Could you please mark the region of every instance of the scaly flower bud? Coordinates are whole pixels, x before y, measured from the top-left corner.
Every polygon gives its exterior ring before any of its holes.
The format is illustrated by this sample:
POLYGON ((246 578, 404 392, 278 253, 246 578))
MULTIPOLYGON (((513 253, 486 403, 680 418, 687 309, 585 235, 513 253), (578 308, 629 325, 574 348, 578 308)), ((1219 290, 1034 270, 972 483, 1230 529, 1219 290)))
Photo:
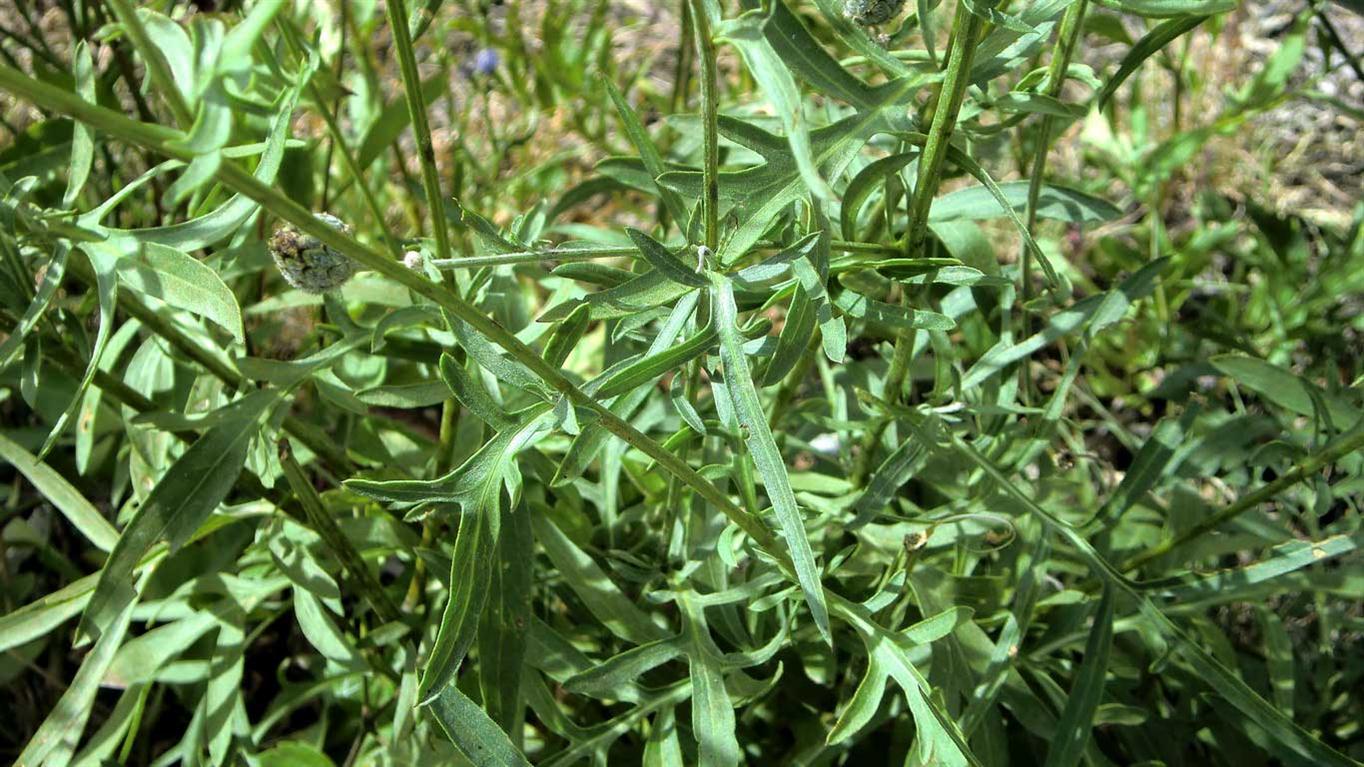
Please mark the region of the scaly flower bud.
MULTIPOLYGON (((323 293, 340 287, 352 277, 356 270, 354 263, 344 255, 325 245, 314 236, 301 232, 292 225, 286 224, 276 230, 269 242, 269 251, 280 273, 291 286, 312 293, 323 293)), ((315 216, 321 221, 347 235, 351 234, 351 227, 330 214, 322 213, 315 216)))
POLYGON ((844 9, 844 15, 860 26, 873 26, 885 23, 899 14, 905 5, 905 0, 845 0, 844 9))

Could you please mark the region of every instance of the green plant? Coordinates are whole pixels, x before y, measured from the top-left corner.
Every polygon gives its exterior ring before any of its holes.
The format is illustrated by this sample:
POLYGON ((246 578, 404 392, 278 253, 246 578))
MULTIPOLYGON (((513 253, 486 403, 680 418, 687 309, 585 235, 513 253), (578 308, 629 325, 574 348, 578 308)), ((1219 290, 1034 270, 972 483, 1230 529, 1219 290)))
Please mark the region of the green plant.
POLYGON ((643 28, 607 2, 413 4, 244 2, 220 13, 184 13, 177 3, 60 3, 68 51, 33 24, 7 35, 0 91, 40 116, 0 152, 0 396, 6 525, 0 540, 0 674, 20 712, 2 742, 22 765, 119 763, 826 764, 1355 764, 1364 755, 1359 501, 1364 478, 1359 299, 1364 207, 1336 230, 1204 189, 1176 216, 1170 203, 1199 154, 1295 96, 1290 80, 1324 11, 1305 5, 1276 53, 1209 115, 1184 116, 1183 100, 1212 96, 1176 47, 1192 35, 1220 35, 1224 0, 1142 0, 922 3, 888 15, 827 0, 684 0, 667 10, 674 62, 613 57, 613 45, 643 28), (1096 38, 1123 42, 1122 58, 1102 64, 1085 49, 1096 38), (1056 164, 1078 152, 1085 172, 1060 182, 1056 164), (1160 75, 1180 84, 1169 100, 1147 93, 1160 75), (675 75, 665 92, 647 74, 659 67, 675 75))

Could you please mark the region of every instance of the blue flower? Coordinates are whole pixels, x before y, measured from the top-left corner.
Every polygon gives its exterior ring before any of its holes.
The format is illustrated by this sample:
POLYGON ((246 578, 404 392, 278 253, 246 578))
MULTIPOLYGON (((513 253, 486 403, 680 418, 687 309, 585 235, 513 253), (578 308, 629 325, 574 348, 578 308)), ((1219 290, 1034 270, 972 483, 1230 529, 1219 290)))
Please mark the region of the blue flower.
POLYGON ((486 48, 478 51, 474 59, 474 63, 473 68, 475 73, 481 75, 490 75, 496 70, 500 62, 500 58, 496 50, 486 48))

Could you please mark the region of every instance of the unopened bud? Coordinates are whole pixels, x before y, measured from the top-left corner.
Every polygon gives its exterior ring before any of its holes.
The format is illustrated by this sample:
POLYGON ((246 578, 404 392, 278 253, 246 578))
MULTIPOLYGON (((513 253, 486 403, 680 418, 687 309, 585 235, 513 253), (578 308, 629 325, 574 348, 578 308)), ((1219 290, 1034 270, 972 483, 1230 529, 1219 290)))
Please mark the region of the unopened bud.
MULTIPOLYGON (((312 293, 323 293, 340 287, 352 277, 356 270, 355 264, 348 258, 312 235, 300 231, 289 223, 276 230, 269 242, 269 251, 280 273, 291 286, 312 293)), ((317 219, 347 235, 351 234, 351 227, 329 213, 316 214, 317 219)))

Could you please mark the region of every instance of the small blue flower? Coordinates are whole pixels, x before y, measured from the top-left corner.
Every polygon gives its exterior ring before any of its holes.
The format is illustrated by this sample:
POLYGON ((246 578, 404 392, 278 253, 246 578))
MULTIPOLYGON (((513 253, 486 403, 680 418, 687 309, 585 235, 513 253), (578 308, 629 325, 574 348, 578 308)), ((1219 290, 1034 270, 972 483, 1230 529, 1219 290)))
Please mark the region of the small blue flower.
POLYGON ((500 58, 496 50, 486 48, 478 51, 475 57, 473 69, 476 74, 483 75, 490 75, 496 70, 500 62, 500 58))

